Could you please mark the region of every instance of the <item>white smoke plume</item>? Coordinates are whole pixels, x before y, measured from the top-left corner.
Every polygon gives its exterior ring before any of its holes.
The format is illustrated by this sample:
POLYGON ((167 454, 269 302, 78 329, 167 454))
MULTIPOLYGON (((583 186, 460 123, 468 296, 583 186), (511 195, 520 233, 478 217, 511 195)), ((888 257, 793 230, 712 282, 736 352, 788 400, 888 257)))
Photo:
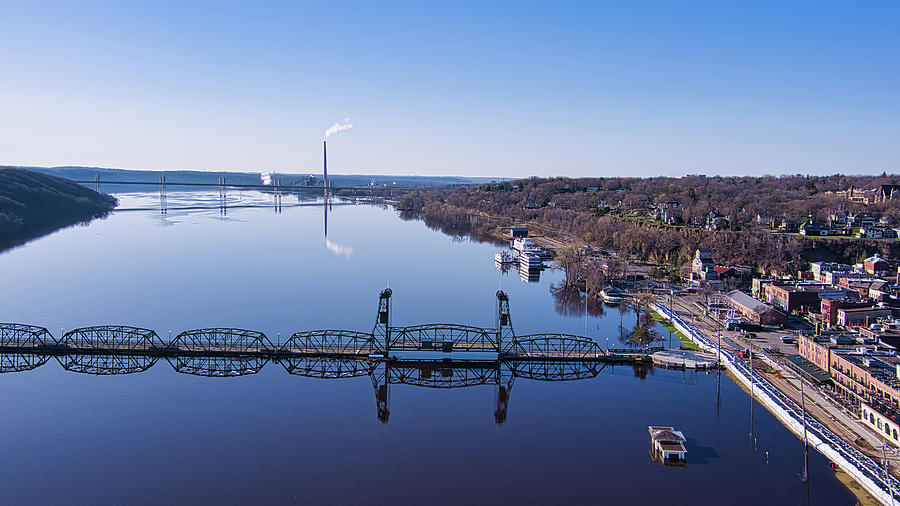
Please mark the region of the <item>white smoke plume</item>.
POLYGON ((342 124, 337 122, 335 123, 324 131, 324 137, 327 138, 332 135, 337 133, 351 129, 353 126, 349 119, 345 119, 345 122, 342 124))
POLYGON ((329 239, 326 239, 326 248, 330 251, 336 255, 345 257, 350 258, 354 253, 354 249, 351 247, 342 245, 334 242, 329 239))
POLYGON ((270 185, 274 184, 272 179, 275 173, 274 172, 270 172, 268 173, 263 173, 259 176, 261 176, 262 184, 265 185, 270 185))

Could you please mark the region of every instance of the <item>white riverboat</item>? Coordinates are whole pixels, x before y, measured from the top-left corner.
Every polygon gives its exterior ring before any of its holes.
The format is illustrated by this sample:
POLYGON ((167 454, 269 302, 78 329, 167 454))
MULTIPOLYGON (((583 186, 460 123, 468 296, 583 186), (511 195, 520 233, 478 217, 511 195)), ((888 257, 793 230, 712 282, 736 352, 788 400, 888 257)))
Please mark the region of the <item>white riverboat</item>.
POLYGON ((519 254, 519 261, 520 267, 529 269, 530 270, 537 270, 543 268, 543 261, 541 257, 536 253, 529 251, 525 251, 519 254))
POLYGON ((608 304, 617 304, 628 300, 628 296, 627 293, 618 288, 608 285, 607 284, 600 292, 601 299, 608 304))

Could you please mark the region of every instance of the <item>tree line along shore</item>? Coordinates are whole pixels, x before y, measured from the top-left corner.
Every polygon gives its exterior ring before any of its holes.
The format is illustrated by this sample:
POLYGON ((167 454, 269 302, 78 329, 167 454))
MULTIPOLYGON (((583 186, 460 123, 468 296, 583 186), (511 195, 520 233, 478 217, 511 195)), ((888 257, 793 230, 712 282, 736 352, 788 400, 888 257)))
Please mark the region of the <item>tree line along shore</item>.
POLYGON ((451 189, 439 189, 411 192, 399 197, 398 206, 406 216, 423 218, 427 225, 451 234, 470 236, 481 240, 494 238, 498 220, 507 225, 526 225, 568 242, 588 244, 623 255, 680 269, 699 247, 709 249, 725 264, 748 266, 762 273, 796 271, 810 261, 837 261, 851 264, 874 253, 893 258, 900 256, 900 241, 844 237, 815 237, 781 231, 772 227, 773 222, 814 223, 838 216, 877 216, 881 222, 900 226, 900 184, 894 200, 892 190, 900 176, 884 176, 701 177, 667 178, 534 178, 451 189))

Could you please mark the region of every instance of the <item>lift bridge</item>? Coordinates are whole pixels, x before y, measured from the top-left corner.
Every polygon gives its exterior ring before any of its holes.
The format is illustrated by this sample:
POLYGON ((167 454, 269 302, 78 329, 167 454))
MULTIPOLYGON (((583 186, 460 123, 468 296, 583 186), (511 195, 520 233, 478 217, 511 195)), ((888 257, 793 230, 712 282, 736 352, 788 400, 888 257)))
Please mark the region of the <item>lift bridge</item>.
POLYGON ((495 422, 504 422, 514 378, 548 381, 569 381, 595 377, 608 363, 640 363, 646 361, 648 351, 604 350, 593 339, 574 335, 551 333, 516 336, 512 324, 507 293, 497 291, 496 327, 488 328, 454 324, 434 324, 394 327, 390 325, 391 289, 381 291, 375 324, 371 333, 346 330, 317 330, 296 332, 286 341, 276 346, 262 332, 233 328, 207 328, 183 331, 166 344, 153 330, 127 326, 96 326, 73 329, 56 340, 44 327, 12 323, 0 323, 0 373, 26 371, 44 365, 52 356, 68 371, 98 375, 113 375, 143 372, 163 358, 179 373, 213 377, 233 377, 254 374, 271 361, 279 363, 289 374, 320 379, 335 379, 368 376, 374 386, 378 418, 386 423, 389 417, 389 385, 400 384, 432 388, 457 388, 492 384, 496 389, 495 422), (399 357, 398 352, 414 356, 419 352, 482 352, 470 359, 449 358, 423 359, 399 357))

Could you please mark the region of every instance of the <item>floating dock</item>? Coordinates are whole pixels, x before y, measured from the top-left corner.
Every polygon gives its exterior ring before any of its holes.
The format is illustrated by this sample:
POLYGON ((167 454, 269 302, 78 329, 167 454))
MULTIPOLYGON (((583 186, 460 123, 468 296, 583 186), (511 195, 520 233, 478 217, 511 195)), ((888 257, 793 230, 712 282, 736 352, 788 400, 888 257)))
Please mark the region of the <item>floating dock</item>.
POLYGON ((686 369, 707 370, 719 367, 719 362, 715 355, 701 352, 685 350, 662 350, 654 352, 651 356, 652 362, 656 366, 672 369, 686 369))

